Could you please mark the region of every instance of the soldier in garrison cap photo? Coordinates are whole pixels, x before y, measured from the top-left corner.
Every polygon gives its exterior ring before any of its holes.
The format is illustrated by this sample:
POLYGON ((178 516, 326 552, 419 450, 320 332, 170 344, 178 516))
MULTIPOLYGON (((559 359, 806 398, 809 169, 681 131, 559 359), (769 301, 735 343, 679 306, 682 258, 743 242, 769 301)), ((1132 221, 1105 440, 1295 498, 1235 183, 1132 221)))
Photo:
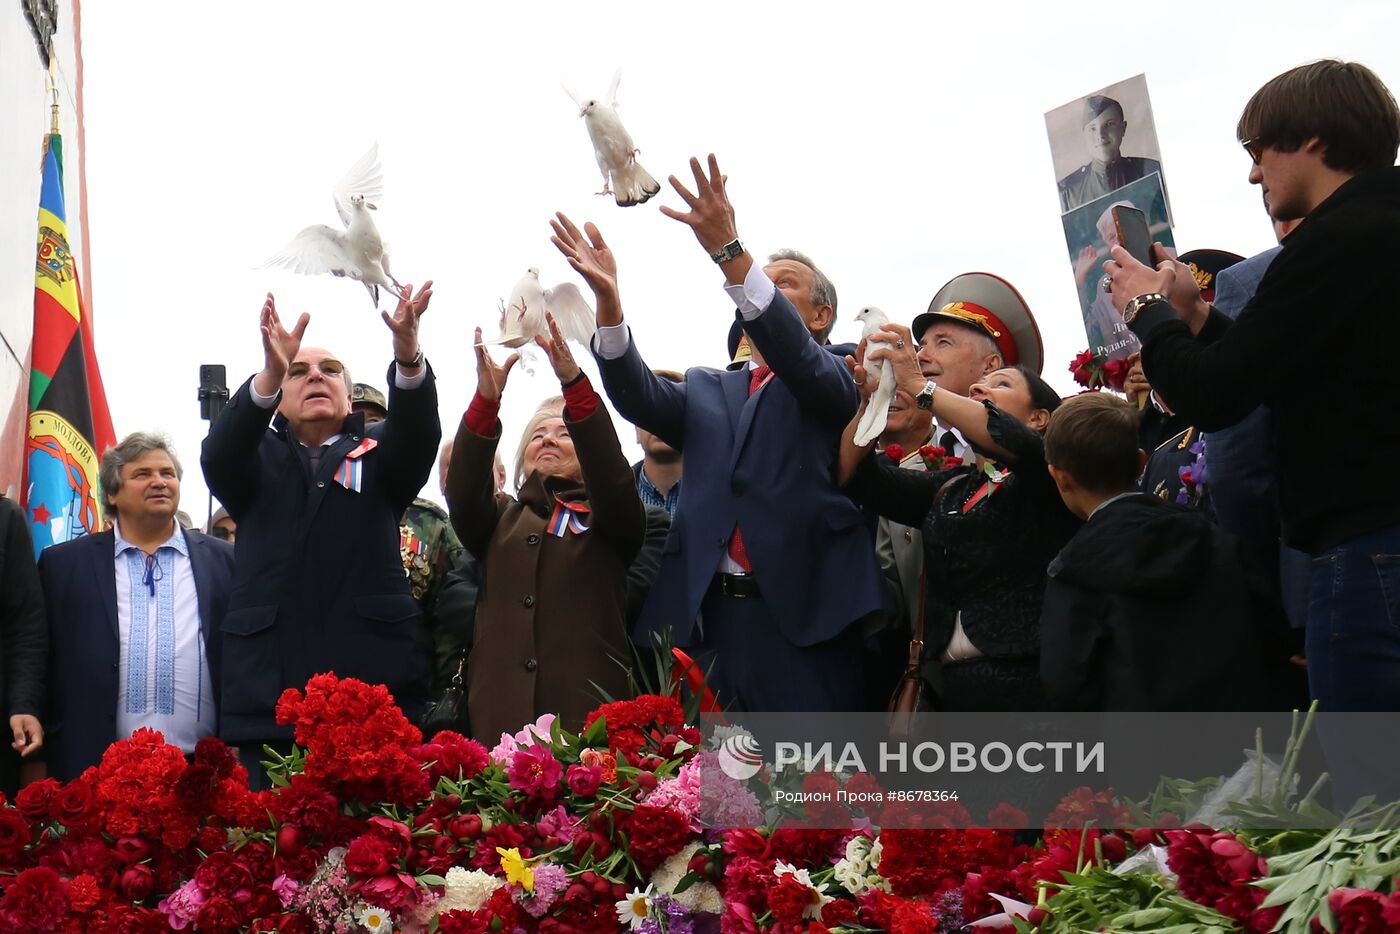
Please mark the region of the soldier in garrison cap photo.
POLYGON ((1058 182, 1062 211, 1067 212, 1153 173, 1160 172, 1160 164, 1156 159, 1121 155, 1121 149, 1128 126, 1123 107, 1118 100, 1104 95, 1093 95, 1083 100, 1082 135, 1091 160, 1058 182))

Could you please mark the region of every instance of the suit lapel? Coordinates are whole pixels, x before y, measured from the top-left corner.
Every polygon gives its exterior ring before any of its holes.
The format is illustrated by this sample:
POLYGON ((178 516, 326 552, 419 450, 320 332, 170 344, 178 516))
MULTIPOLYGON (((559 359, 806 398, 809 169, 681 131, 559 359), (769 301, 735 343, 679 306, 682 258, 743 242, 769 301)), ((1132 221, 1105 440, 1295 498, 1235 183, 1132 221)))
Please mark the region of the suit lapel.
POLYGON ((766 387, 752 395, 748 395, 748 385, 751 378, 750 370, 744 370, 740 387, 744 396, 735 432, 735 439, 732 451, 730 467, 732 472, 744 448, 752 428, 757 407, 767 391, 766 387))
POLYGON ((197 605, 201 631, 207 647, 210 639, 209 626, 209 613, 214 604, 212 593, 208 590, 211 584, 206 563, 205 542, 197 535, 185 530, 184 535, 196 589, 197 605))
POLYGON ((108 621, 113 636, 120 640, 115 579, 115 535, 111 530, 94 534, 91 553, 94 575, 104 614, 108 621))
POLYGON ((737 436, 742 413, 748 400, 747 390, 749 381, 748 369, 723 372, 720 377, 725 402, 731 429, 737 436))

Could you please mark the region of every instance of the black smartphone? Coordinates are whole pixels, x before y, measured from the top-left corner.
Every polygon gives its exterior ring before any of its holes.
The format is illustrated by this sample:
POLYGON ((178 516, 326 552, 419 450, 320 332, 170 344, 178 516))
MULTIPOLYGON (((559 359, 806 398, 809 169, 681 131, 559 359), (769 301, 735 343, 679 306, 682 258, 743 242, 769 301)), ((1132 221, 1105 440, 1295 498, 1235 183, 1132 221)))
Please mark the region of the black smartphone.
POLYGON ((198 397, 201 404, 201 417, 211 422, 217 418, 229 397, 226 379, 226 370, 224 365, 216 364, 207 364, 199 366, 199 386, 198 397))
POLYGON ((1123 247, 1130 255, 1144 265, 1155 268, 1156 264, 1152 254, 1152 239, 1146 216, 1143 211, 1132 207, 1120 205, 1112 208, 1112 212, 1119 245, 1123 247))

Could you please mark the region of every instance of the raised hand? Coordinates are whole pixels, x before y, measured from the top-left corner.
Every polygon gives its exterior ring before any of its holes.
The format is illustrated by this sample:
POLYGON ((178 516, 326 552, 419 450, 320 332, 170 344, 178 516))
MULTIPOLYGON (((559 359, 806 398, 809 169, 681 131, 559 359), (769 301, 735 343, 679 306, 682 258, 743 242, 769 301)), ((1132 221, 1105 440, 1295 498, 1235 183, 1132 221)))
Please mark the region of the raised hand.
POLYGON ((689 226, 700 244, 711 255, 737 237, 734 211, 725 191, 727 176, 721 175, 714 153, 708 156, 709 177, 703 171, 698 159, 692 158, 690 163, 697 191, 693 194, 673 175, 669 177, 670 183, 690 209, 686 214, 663 205, 660 209, 662 213, 689 226))
POLYGON ((581 372, 552 314, 546 311, 546 320, 551 337, 547 341, 542 334, 535 337, 535 342, 546 352, 562 387, 572 383, 581 372))
POLYGON ((878 336, 880 342, 876 342, 865 356, 864 367, 872 371, 878 369, 877 362, 884 359, 890 359, 897 387, 913 396, 918 394, 926 384, 927 380, 921 373, 917 356, 917 342, 913 339, 910 329, 903 325, 891 323, 884 326, 872 336, 878 336))
POLYGON ((264 351, 264 368, 255 381, 255 387, 262 396, 272 396, 278 392, 286 375, 287 368, 298 352, 306 329, 309 323, 309 314, 303 313, 290 332, 285 329, 277 312, 273 295, 269 292, 260 314, 260 324, 261 338, 264 351))
POLYGON ((505 361, 504 365, 497 365, 491 357, 487 348, 482 343, 482 333, 479 326, 475 330, 475 349, 477 357, 478 394, 484 399, 491 401, 499 400, 510 372, 520 358, 519 353, 514 353, 505 361))
POLYGON ((551 223, 554 233, 550 240, 568 260, 570 264, 585 280, 599 299, 608 294, 617 295, 617 266, 615 257, 596 226, 590 222, 585 224, 584 233, 580 231, 566 215, 559 212, 551 223))
POLYGON ((433 282, 429 279, 419 290, 415 296, 412 284, 405 285, 396 309, 392 316, 387 312, 381 312, 381 316, 393 334, 393 350, 396 361, 411 361, 417 357, 419 346, 418 339, 419 319, 426 310, 432 295, 433 282))
POLYGON ((862 403, 866 402, 878 384, 878 377, 872 378, 871 374, 864 364, 867 348, 867 341, 863 338, 858 344, 855 356, 845 355, 844 361, 856 386, 862 403))

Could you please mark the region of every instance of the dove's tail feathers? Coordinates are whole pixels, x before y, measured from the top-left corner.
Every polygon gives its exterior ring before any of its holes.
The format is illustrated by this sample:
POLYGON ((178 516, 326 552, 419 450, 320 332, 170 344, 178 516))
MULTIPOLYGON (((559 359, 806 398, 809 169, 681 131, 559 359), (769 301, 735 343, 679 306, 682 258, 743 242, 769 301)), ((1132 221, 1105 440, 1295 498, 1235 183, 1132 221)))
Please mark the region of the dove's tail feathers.
POLYGON ((620 206, 631 206, 644 203, 660 191, 660 184, 638 163, 633 161, 614 174, 613 184, 616 203, 620 206))
POLYGON ((886 426, 888 409, 888 401, 882 401, 877 397, 881 394, 877 391, 872 397, 858 424, 853 440, 856 445, 863 447, 875 441, 883 432, 886 426))
POLYGON ((379 306, 379 286, 375 284, 366 281, 363 282, 370 294, 373 303, 376 310, 379 306))

